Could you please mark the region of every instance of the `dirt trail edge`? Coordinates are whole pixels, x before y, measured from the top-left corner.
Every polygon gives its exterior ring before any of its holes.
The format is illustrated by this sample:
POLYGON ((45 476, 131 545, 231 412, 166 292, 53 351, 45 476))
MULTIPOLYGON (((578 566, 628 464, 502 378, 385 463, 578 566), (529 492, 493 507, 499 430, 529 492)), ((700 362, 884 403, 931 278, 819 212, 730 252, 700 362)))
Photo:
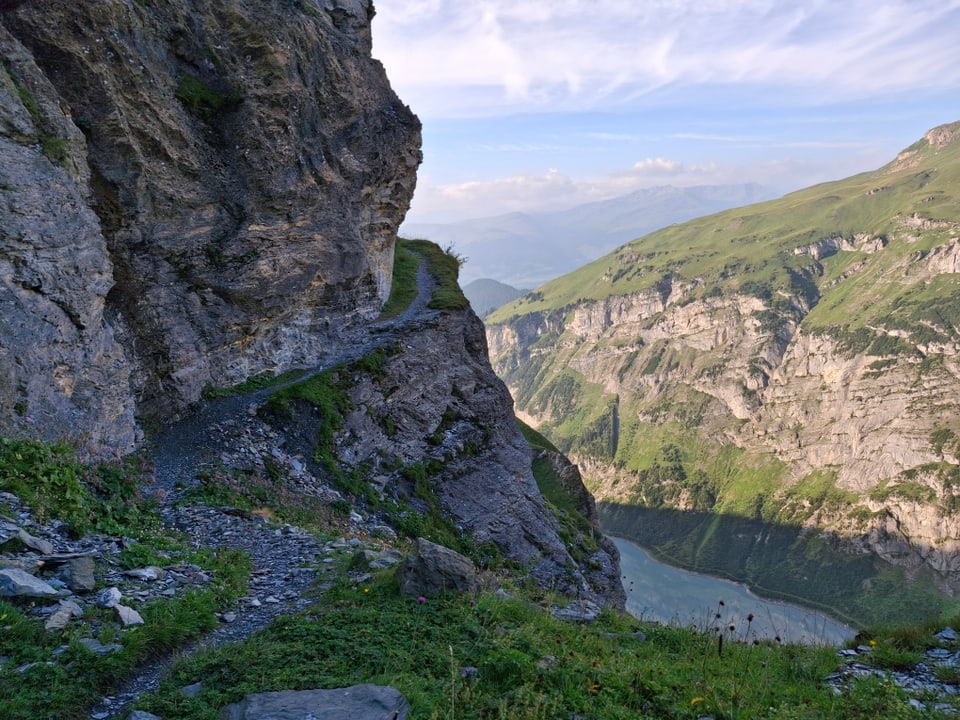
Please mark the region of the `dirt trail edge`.
MULTIPOLYGON (((162 490, 161 516, 165 527, 187 535, 195 547, 240 549, 250 555, 253 565, 248 598, 221 625, 203 638, 164 657, 154 659, 141 666, 116 694, 102 698, 91 711, 90 720, 114 720, 124 717, 132 704, 143 694, 155 691, 175 660, 192 655, 201 649, 244 640, 279 616, 294 614, 313 603, 328 585, 323 560, 331 556, 331 547, 322 543, 306 532, 289 526, 278 527, 259 517, 244 513, 228 514, 223 509, 177 503, 184 488, 195 484, 198 471, 218 458, 225 447, 213 429, 224 424, 249 427, 259 424, 252 411, 280 385, 239 396, 209 400, 184 418, 163 428, 152 446, 156 489, 162 490)), ((417 275, 418 296, 403 313, 392 319, 346 330, 336 348, 295 383, 341 363, 355 361, 394 339, 399 332, 429 321, 440 313, 427 307, 436 284, 422 258, 417 275)))

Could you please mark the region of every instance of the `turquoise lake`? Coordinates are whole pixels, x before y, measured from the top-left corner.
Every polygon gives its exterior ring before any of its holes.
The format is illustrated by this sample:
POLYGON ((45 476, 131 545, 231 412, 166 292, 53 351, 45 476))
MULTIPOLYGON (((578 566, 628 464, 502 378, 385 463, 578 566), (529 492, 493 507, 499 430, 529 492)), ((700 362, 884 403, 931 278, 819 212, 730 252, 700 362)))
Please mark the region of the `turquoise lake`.
POLYGON ((746 641, 780 638, 783 643, 841 645, 855 635, 852 629, 822 614, 794 605, 764 599, 752 594, 745 585, 680 569, 657 561, 643 548, 624 539, 611 537, 620 552, 623 583, 627 598, 626 611, 639 619, 709 631, 716 627, 724 628, 726 637, 746 641), (747 618, 752 614, 751 623, 747 618))

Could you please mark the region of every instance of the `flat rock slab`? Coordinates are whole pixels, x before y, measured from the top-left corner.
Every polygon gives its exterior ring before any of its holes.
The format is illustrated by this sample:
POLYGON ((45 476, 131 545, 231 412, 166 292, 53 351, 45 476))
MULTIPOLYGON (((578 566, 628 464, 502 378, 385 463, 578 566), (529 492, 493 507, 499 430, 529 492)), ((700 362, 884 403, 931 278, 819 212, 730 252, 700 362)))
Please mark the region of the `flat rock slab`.
POLYGON ((345 688, 326 690, 288 691, 272 692, 250 695, 240 702, 224 707, 219 716, 220 720, 405 720, 410 710, 409 704, 404 696, 394 688, 369 684, 364 684, 345 688))
POLYGON ((6 568, 0 571, 0 596, 9 597, 59 597, 59 592, 47 583, 24 571, 16 568, 6 568))

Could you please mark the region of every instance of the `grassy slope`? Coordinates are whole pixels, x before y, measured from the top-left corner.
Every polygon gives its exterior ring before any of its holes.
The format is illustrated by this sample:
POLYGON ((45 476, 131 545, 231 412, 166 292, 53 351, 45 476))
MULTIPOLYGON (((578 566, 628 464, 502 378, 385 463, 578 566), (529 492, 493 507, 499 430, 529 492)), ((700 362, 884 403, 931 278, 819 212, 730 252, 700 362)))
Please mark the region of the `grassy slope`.
MULTIPOLYGON (((631 242, 580 269, 549 282, 528 295, 495 311, 487 320, 491 325, 528 313, 562 309, 577 302, 651 289, 667 275, 701 284, 705 291, 717 287, 724 291, 751 288, 754 283, 773 291, 797 291, 792 273, 820 275, 816 261, 809 255, 793 255, 793 250, 830 237, 850 237, 860 232, 891 239, 899 227, 897 218, 917 213, 926 218, 960 222, 960 142, 936 151, 923 140, 904 152, 917 152, 916 164, 896 161, 876 171, 792 193, 780 199, 715 214, 661 230, 631 242)), ((891 243, 889 251, 876 256, 879 271, 887 269, 906 256, 926 250, 944 238, 944 232, 926 232, 918 244, 891 243)), ((843 286, 842 293, 863 299, 874 281, 872 274, 864 273, 843 286)), ((821 326, 842 319, 827 310, 839 306, 844 295, 838 295, 838 300, 813 313, 807 322, 821 326)), ((827 263, 826 282, 835 276, 859 254, 842 253, 827 263)), ((872 306, 855 321, 859 325, 888 311, 886 306, 872 306)), ((896 291, 885 282, 884 298, 896 291)))
MULTIPOLYGON (((836 182, 823 184, 768 202, 712 215, 650 234, 495 311, 486 322, 521 327, 543 313, 562 317, 582 302, 679 285, 686 287, 684 301, 706 296, 749 295, 765 299, 774 321, 800 320, 807 333, 828 333, 850 352, 866 350, 883 358, 917 352, 915 346, 935 341, 960 341, 960 275, 942 275, 920 282, 910 265, 957 234, 960 221, 960 141, 938 149, 921 140, 884 168, 836 182), (881 239, 886 245, 881 252, 843 251, 821 259, 797 250, 837 236, 852 242, 857 235, 881 239), (933 227, 910 228, 903 221, 913 215, 933 222, 933 227), (804 316, 787 298, 801 298, 810 310, 804 316)), ((520 352, 500 363, 520 409, 546 419, 539 427, 559 448, 583 461, 595 460, 613 474, 606 489, 640 506, 684 507, 758 521, 799 523, 817 511, 831 512, 852 500, 836 487, 830 472, 807 477, 784 494, 781 487, 787 468, 774 456, 751 456, 723 442, 722 436, 702 434, 704 419, 729 413, 715 400, 684 385, 662 385, 657 375, 667 368, 686 367, 703 377, 722 370, 708 364, 722 358, 676 350, 665 340, 632 350, 623 338, 584 343, 556 332, 541 334, 528 356, 520 352), (626 358, 608 361, 625 391, 616 396, 575 369, 606 358, 626 358)), ((665 542, 674 562, 704 568, 729 537, 713 534, 707 517, 682 553, 679 538, 633 537, 646 543, 665 542)), ((713 570, 744 578, 744 557, 730 558, 713 570)), ((785 550, 795 564, 804 562, 799 547, 785 550)), ((884 610, 866 620, 889 616, 884 610)))

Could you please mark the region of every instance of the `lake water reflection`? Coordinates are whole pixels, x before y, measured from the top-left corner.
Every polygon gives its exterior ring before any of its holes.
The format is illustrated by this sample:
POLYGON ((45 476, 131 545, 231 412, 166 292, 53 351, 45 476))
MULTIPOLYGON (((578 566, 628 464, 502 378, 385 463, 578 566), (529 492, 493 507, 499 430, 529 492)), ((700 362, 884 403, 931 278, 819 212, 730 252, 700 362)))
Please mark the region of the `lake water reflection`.
POLYGON ((753 594, 743 585, 673 567, 657 561, 638 545, 620 538, 612 538, 620 552, 624 588, 627 596, 626 610, 639 619, 687 627, 710 630, 719 622, 724 627, 734 626, 733 638, 747 640, 780 638, 785 643, 841 645, 855 635, 852 629, 825 616, 797 606, 762 599, 753 594), (754 619, 749 625, 749 637, 745 637, 748 629, 747 617, 751 613, 754 619), (715 617, 718 610, 722 616, 719 621, 715 617))

